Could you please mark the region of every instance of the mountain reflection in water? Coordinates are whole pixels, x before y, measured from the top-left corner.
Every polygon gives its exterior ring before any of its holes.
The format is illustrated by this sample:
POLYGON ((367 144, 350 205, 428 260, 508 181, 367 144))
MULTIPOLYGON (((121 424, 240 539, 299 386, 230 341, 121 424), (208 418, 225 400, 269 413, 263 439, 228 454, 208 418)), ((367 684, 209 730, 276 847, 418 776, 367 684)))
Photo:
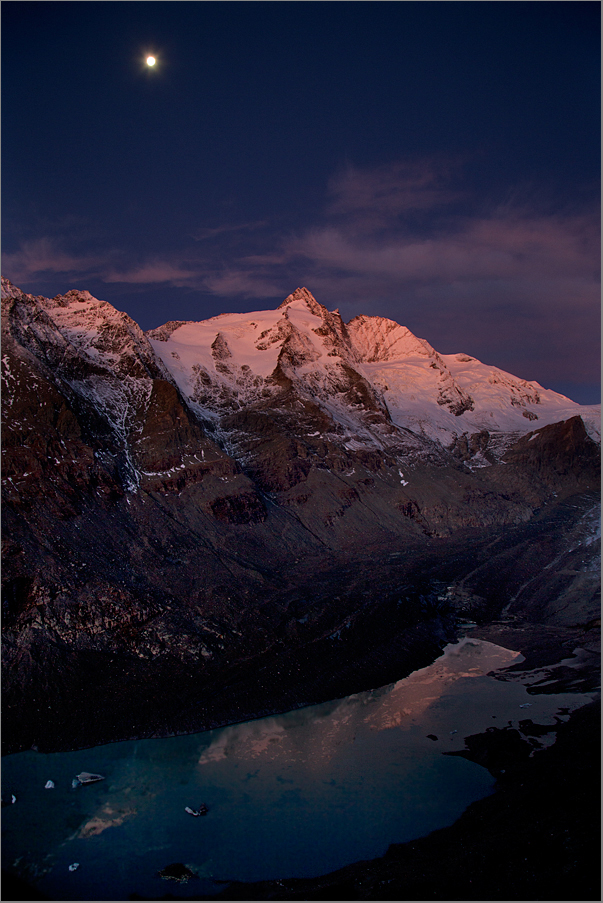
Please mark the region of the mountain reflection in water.
POLYGON ((451 684, 463 678, 475 678, 522 660, 521 654, 483 641, 466 639, 445 648, 443 655, 432 664, 391 685, 378 690, 353 695, 336 701, 290 713, 284 718, 279 716, 224 728, 199 759, 200 766, 226 758, 251 759, 261 755, 271 759, 278 757, 285 761, 305 762, 313 770, 319 770, 330 761, 340 745, 354 743, 356 731, 363 725, 378 731, 410 723, 450 690, 451 684), (294 730, 303 726, 305 731, 294 730))
MULTIPOLYGON (((172 862, 182 862, 200 877, 187 892, 195 895, 217 889, 212 879, 254 880, 318 875, 358 860, 382 855, 390 843, 410 840, 453 822, 470 802, 490 793, 494 783, 488 771, 461 757, 441 755, 464 748, 464 737, 495 726, 504 727, 529 717, 537 723, 553 725, 560 709, 573 710, 590 698, 576 694, 529 695, 520 676, 506 681, 498 670, 522 660, 520 654, 480 640, 466 639, 448 647, 436 662, 387 687, 283 714, 195 735, 121 743, 69 753, 43 755, 30 751, 5 758, 2 790, 15 793, 19 802, 3 812, 3 866, 27 878, 51 897, 68 900, 127 899, 130 893, 159 897, 169 889, 156 873, 172 862), (85 787, 71 788, 72 777, 83 769, 101 772, 108 780, 85 787), (204 802, 210 809, 205 818, 190 818, 184 806, 196 809, 204 802), (53 790, 44 790, 48 778, 56 782, 53 790), (75 872, 68 872, 73 861, 81 864, 75 872)), ((542 743, 553 742, 554 733, 539 738, 542 743)))

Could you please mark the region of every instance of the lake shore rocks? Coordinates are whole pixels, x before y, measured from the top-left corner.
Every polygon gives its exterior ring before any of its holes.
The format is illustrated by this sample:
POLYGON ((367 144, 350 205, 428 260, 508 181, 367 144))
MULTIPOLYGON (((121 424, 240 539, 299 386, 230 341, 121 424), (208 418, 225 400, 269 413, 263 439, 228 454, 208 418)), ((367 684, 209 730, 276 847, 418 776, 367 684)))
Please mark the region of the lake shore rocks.
POLYGON ((180 884, 185 884, 190 880, 198 877, 192 870, 182 863, 172 863, 157 873, 159 877, 165 880, 170 880, 180 884))

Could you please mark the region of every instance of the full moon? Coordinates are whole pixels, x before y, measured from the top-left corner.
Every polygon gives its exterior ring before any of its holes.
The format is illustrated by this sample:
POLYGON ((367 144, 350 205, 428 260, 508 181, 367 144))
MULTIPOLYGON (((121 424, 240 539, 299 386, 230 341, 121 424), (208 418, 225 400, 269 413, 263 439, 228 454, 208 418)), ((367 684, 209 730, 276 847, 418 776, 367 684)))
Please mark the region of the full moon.
POLYGON ((152 67, 156 64, 156 60, 154 56, 149 56, 146 58, 146 62, 148 66, 152 67))

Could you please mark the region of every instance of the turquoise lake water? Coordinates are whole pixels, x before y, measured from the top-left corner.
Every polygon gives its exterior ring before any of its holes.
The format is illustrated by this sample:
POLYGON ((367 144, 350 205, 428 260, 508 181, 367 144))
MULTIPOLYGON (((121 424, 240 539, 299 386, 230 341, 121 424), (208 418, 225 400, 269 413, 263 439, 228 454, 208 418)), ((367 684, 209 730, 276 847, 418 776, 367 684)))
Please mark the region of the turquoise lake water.
MULTIPOLYGON (((390 843, 410 840, 452 823, 470 803, 491 793, 495 782, 485 769, 460 757, 442 754, 464 748, 464 736, 530 718, 541 724, 551 724, 591 698, 574 694, 528 695, 529 681, 497 679, 497 670, 522 659, 517 653, 483 641, 466 639, 449 646, 435 663, 390 686, 319 705, 198 734, 158 740, 129 741, 68 753, 43 754, 30 751, 3 758, 3 794, 14 793, 18 802, 3 809, 3 867, 23 877, 52 898, 63 900, 127 900, 131 893, 158 897, 169 892, 182 896, 214 892, 217 880, 249 880, 315 876, 356 861, 383 855, 390 843), (200 877, 183 885, 163 880, 156 873, 173 862, 183 862, 200 877), (104 774, 106 781, 72 788, 73 776, 84 770, 104 774), (203 802, 210 808, 207 815, 196 819, 185 812, 185 805, 195 809, 203 802), (54 789, 44 789, 48 780, 54 781, 54 789)), ((554 734, 540 740, 553 743, 554 734)))

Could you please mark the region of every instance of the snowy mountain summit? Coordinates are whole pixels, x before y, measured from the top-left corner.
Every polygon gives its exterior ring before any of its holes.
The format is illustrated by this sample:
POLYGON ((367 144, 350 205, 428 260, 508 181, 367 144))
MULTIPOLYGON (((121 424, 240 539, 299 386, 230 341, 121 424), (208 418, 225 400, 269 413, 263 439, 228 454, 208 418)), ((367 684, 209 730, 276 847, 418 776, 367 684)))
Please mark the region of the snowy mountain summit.
POLYGON ((593 437, 599 437, 600 406, 581 406, 535 382, 529 382, 482 363, 466 354, 439 355, 429 344, 392 320, 376 316, 358 316, 345 325, 338 311, 330 312, 316 301, 307 288, 297 288, 276 310, 239 314, 226 314, 198 323, 174 323, 146 333, 156 353, 192 406, 205 416, 218 416, 254 405, 277 404, 292 387, 296 395, 319 406, 344 441, 357 446, 391 447, 403 440, 407 446, 412 433, 416 438, 434 440, 445 448, 453 447, 461 437, 485 431, 493 435, 492 450, 500 449, 502 436, 516 437, 548 424, 580 414, 593 437))

